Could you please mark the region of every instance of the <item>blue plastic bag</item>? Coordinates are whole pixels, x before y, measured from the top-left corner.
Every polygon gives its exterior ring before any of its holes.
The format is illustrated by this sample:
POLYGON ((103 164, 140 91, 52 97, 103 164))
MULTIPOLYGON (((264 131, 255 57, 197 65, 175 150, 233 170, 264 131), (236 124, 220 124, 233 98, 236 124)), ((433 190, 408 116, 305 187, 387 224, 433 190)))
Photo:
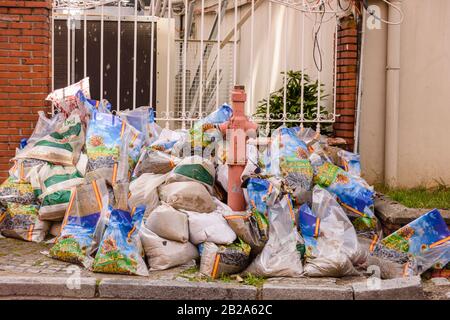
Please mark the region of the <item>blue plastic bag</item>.
POLYGON ((287 186, 294 190, 298 188, 301 188, 305 190, 311 190, 312 186, 313 170, 309 158, 309 152, 306 145, 296 134, 294 130, 284 127, 282 127, 275 130, 272 134, 270 147, 268 147, 264 156, 264 161, 266 165, 265 169, 266 173, 284 179, 287 186))
POLYGON ((219 129, 218 130, 218 125, 223 123, 229 120, 233 113, 232 109, 228 104, 224 104, 212 113, 196 122, 190 132, 192 137, 192 144, 195 146, 199 146, 206 147, 212 143, 221 139, 222 135, 219 129))
POLYGON ((150 145, 154 141, 156 140, 160 133, 162 129, 155 123, 154 116, 154 110, 149 107, 140 107, 133 110, 126 111, 120 113, 121 118, 125 119, 131 126, 135 128, 143 134, 143 140, 146 146, 150 145))
POLYGON ((56 240, 54 245, 49 252, 50 256, 56 259, 89 267, 92 262, 91 254, 95 252, 104 229, 106 218, 109 212, 108 201, 109 203, 109 194, 104 180, 99 180, 86 184, 77 186, 73 189, 69 203, 61 229, 61 234, 56 240))
POLYGON ((101 101, 86 98, 86 97, 81 89, 76 94, 77 103, 85 108, 92 116, 93 111, 106 112, 111 112, 112 108, 112 105, 106 100, 105 99, 101 101))
POLYGON ((129 149, 127 142, 130 137, 131 130, 127 130, 126 122, 119 117, 109 113, 103 113, 94 111, 91 119, 90 119, 86 137, 86 152, 88 157, 87 172, 86 177, 103 178, 107 180, 109 184, 113 185, 118 181, 126 181, 128 177, 128 167, 129 169, 128 154, 129 149))
POLYGON ((148 271, 141 254, 141 247, 140 243, 139 232, 145 210, 145 206, 140 206, 127 211, 116 209, 112 210, 107 227, 102 238, 99 248, 95 257, 92 269, 95 272, 112 273, 148 276, 148 271))
POLYGON ((346 171, 355 176, 360 176, 361 174, 360 160, 360 156, 357 154, 343 150, 339 150, 337 154, 338 154, 339 160, 339 166, 346 171))
POLYGON ((406 225, 383 239, 375 245, 371 247, 372 255, 399 264, 403 264, 403 276, 417 275, 432 267, 439 269, 443 269, 450 260, 450 232, 438 209, 434 209, 406 225))
POLYGON ((303 204, 299 210, 299 215, 298 219, 299 223, 299 228, 305 243, 305 250, 304 257, 314 257, 318 255, 317 250, 317 240, 319 233, 320 223, 320 219, 315 215, 307 204, 303 204))
POLYGON ((277 194, 273 184, 269 180, 265 179, 257 178, 248 178, 246 186, 246 191, 248 199, 248 203, 249 209, 265 216, 268 217, 269 207, 270 204, 273 203, 277 194))
POLYGON ((377 220, 374 214, 374 191, 360 178, 354 176, 335 165, 326 162, 315 168, 314 182, 319 185, 325 188, 330 192, 336 195, 340 204, 346 211, 356 230, 359 234, 367 237, 373 239, 375 235, 379 234, 377 220))

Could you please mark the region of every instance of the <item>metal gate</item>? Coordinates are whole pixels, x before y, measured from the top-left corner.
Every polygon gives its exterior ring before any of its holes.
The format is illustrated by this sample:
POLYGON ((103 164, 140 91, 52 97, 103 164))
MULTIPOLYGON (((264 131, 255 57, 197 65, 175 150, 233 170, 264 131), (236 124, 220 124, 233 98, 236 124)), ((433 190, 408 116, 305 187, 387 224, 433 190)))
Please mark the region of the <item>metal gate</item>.
POLYGON ((336 120, 335 85, 336 81, 337 17, 343 11, 338 0, 113 0, 56 0, 53 4, 52 27, 52 88, 56 89, 61 86, 72 83, 88 75, 97 97, 109 99, 118 110, 131 109, 144 105, 153 106, 156 110, 156 119, 166 127, 185 128, 223 103, 228 103, 232 86, 236 84, 245 84, 248 97, 245 112, 269 131, 273 124, 308 126, 314 125, 318 131, 336 120), (287 70, 299 71, 300 79, 294 79, 299 89, 293 102, 287 70), (310 94, 311 86, 307 86, 308 81, 316 87, 314 107, 304 97, 310 94), (273 109, 275 100, 279 109, 273 109), (326 82, 325 93, 321 89, 326 82), (254 115, 258 105, 259 113, 254 115))

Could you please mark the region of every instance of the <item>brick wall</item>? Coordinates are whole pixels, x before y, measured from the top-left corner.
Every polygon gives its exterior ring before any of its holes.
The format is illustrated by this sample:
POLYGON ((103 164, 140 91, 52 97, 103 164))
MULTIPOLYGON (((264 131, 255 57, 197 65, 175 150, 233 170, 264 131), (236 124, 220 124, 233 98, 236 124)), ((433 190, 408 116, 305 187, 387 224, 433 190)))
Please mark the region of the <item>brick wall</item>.
POLYGON ((28 137, 32 132, 37 116, 37 111, 42 110, 48 111, 48 105, 44 100, 50 89, 50 46, 51 40, 50 28, 51 0, 35 1, 0 1, 0 179, 3 180, 6 176, 10 165, 8 160, 13 156, 21 138, 28 137))
POLYGON ((347 148, 352 151, 354 143, 354 132, 356 117, 357 96, 358 86, 358 62, 359 58, 358 41, 358 26, 356 20, 351 16, 341 18, 338 30, 337 65, 336 96, 336 112, 340 115, 337 119, 334 125, 335 136, 343 138, 347 141, 347 148))

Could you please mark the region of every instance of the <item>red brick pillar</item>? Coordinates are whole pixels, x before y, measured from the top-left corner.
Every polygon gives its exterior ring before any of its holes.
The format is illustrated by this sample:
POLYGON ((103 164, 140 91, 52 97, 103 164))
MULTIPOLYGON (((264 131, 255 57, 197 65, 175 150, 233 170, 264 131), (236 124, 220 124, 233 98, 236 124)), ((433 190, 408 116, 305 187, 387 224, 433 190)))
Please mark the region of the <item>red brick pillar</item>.
POLYGON ((0 179, 4 179, 10 166, 9 161, 13 156, 21 138, 28 137, 32 133, 37 117, 37 111, 42 110, 49 111, 48 104, 44 100, 51 88, 50 75, 50 57, 51 35, 50 30, 51 0, 31 1, 6 1, 0 0, 0 179))
POLYGON ((347 149, 352 151, 354 143, 354 134, 356 118, 357 97, 358 87, 358 63, 359 59, 358 40, 358 25, 353 16, 348 16, 341 19, 338 29, 337 63, 336 98, 336 111, 339 116, 336 120, 334 127, 335 136, 343 138, 347 141, 347 149))

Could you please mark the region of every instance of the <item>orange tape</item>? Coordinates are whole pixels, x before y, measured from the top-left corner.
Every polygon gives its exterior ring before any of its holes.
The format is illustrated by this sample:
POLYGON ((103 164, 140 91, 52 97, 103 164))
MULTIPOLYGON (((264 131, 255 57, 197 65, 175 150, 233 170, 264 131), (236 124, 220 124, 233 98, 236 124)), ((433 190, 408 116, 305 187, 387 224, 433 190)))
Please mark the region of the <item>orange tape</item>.
POLYGON ((407 275, 407 271, 409 266, 409 262, 406 262, 403 269, 403 277, 406 277, 407 275))
POLYGON ((286 196, 288 201, 286 202, 288 202, 289 210, 291 217, 294 222, 295 225, 295 214, 294 214, 292 206, 291 207, 291 202, 288 196, 286 196))
POLYGON ((213 279, 216 278, 217 275, 218 267, 220 259, 220 255, 218 254, 216 254, 213 268, 212 273, 212 275, 211 275, 213 279))
POLYGON ((449 239, 450 241, 450 236, 449 236, 445 238, 437 241, 433 243, 428 247, 431 248, 432 248, 444 243, 448 241, 449 239))
POLYGON ((129 232, 127 236, 129 239, 133 233, 136 229, 136 227, 134 224, 133 227, 129 232))
POLYGON ((76 187, 73 187, 71 191, 71 195, 68 206, 66 210, 65 216, 63 222, 61 226, 61 231, 67 223, 68 217, 72 208, 74 201, 76 193, 76 187))
POLYGON ((21 162, 20 167, 19 179, 22 181, 25 180, 24 177, 24 167, 23 162, 21 162))
POLYGON ((103 207, 103 205, 100 194, 96 181, 92 181, 92 184, 96 199, 99 207, 99 211, 101 211, 103 207))
POLYGON ((117 175, 118 164, 116 163, 115 162, 113 166, 112 181, 113 186, 116 183, 117 175))
POLYGON ((227 220, 239 219, 248 220, 250 218, 251 214, 246 214, 248 215, 233 215, 225 216, 223 217, 227 220))
POLYGON ((345 160, 343 160, 344 170, 348 172, 349 170, 348 166, 348 162, 345 160))
POLYGON ((4 213, 0 215, 0 222, 1 224, 6 217, 6 213, 4 213))
POLYGON ((320 219, 318 216, 316 219, 316 224, 314 233, 314 237, 317 238, 319 234, 320 226, 320 219))
POLYGON ((370 253, 371 251, 372 253, 374 249, 377 241, 378 240, 378 236, 375 234, 369 248, 370 253))
POLYGON ((28 232, 28 233, 27 237, 28 241, 32 241, 32 235, 34 227, 34 225, 30 225, 28 232))
POLYGON ((136 134, 134 134, 131 140, 130 144, 133 145, 136 140, 138 136, 137 132, 136 134))
POLYGON ((338 197, 337 199, 340 205, 351 211, 356 214, 361 216, 363 217, 367 216, 363 213, 362 213, 355 209, 342 202, 338 197))
POLYGON ((16 160, 14 160, 14 164, 12 168, 11 169, 13 172, 17 167, 18 161, 16 160))
POLYGON ((122 138, 123 135, 125 130, 125 124, 126 124, 124 120, 122 123, 122 124, 120 136, 122 138))

